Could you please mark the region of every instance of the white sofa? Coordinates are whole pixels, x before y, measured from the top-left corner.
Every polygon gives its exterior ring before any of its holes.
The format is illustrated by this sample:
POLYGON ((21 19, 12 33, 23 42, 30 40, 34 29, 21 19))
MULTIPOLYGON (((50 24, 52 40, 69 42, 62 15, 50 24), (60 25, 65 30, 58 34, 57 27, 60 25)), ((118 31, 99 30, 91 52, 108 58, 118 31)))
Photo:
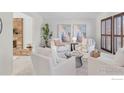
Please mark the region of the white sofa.
POLYGON ((76 73, 75 63, 75 59, 76 58, 72 57, 68 59, 59 58, 56 56, 55 55, 54 48, 53 50, 48 48, 38 48, 36 52, 32 54, 32 57, 31 55, 33 66, 34 66, 35 74, 40 75, 75 75, 76 73), (57 58, 57 62, 56 60, 57 58))

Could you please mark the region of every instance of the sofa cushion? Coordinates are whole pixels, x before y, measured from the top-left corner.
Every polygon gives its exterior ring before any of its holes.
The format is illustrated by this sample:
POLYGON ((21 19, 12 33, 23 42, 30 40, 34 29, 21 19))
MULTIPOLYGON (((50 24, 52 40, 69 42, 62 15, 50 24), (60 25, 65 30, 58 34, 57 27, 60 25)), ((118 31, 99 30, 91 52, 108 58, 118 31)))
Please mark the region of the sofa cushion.
POLYGON ((62 40, 54 40, 55 46, 63 46, 64 44, 60 41, 62 40))
POLYGON ((62 42, 69 42, 70 41, 70 37, 67 33, 63 33, 62 36, 62 42))

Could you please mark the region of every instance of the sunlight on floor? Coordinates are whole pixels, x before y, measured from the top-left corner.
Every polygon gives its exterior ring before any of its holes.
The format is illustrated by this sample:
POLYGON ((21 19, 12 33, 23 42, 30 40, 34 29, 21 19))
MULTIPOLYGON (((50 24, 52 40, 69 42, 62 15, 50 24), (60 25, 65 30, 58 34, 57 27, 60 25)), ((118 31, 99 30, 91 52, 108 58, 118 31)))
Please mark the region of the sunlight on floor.
POLYGON ((33 66, 31 61, 31 57, 29 56, 14 56, 13 59, 14 60, 13 65, 13 71, 12 75, 33 75, 33 66))

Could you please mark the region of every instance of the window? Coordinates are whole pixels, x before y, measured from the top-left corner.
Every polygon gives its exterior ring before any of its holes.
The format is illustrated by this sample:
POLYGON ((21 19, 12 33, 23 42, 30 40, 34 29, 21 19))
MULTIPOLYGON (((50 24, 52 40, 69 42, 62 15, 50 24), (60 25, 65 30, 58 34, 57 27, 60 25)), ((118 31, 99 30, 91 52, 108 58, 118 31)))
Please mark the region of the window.
POLYGON ((101 47, 102 49, 112 53, 112 17, 111 17, 101 20, 101 47))
POLYGON ((113 45, 113 49, 114 53, 116 53, 118 49, 123 47, 124 45, 124 13, 120 13, 122 14, 115 15, 114 18, 114 28, 113 41, 114 39, 113 45))

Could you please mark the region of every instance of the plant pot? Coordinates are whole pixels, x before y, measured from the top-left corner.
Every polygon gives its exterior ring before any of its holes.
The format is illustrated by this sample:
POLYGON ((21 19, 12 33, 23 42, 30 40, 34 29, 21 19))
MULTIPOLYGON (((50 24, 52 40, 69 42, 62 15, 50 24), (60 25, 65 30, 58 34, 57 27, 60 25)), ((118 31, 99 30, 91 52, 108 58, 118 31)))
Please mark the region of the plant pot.
POLYGON ((50 46, 48 45, 48 41, 45 41, 45 47, 46 47, 50 46))

